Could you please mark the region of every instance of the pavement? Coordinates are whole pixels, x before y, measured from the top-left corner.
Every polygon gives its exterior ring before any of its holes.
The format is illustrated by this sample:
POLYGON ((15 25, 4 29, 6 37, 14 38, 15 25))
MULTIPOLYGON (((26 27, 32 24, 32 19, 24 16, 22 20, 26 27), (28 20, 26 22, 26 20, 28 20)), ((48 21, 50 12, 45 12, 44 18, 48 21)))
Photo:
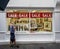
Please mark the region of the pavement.
POLYGON ((32 43, 30 44, 18 44, 19 46, 19 48, 15 47, 10 47, 9 44, 4 45, 0 45, 0 49, 56 49, 60 49, 60 43, 32 43), (43 47, 44 48, 42 48, 42 47, 43 47))

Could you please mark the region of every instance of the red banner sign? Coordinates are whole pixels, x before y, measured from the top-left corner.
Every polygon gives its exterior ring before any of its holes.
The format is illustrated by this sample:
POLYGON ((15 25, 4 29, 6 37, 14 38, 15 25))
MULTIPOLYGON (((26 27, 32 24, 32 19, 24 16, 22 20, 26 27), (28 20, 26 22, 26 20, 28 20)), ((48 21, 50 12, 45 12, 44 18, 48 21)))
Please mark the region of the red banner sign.
POLYGON ((22 13, 13 12, 9 12, 8 14, 7 12, 7 18, 28 18, 29 17, 29 13, 23 12, 24 13, 20 12, 22 13))
POLYGON ((34 13, 22 12, 17 13, 19 12, 8 12, 7 14, 7 18, 29 18, 27 17, 34 18, 48 18, 52 17, 52 13, 48 12, 36 12, 34 13))
POLYGON ((45 12, 41 13, 43 12, 40 13, 38 12, 36 13, 31 13, 30 16, 32 18, 48 18, 52 17, 52 13, 47 12, 43 13, 45 12))

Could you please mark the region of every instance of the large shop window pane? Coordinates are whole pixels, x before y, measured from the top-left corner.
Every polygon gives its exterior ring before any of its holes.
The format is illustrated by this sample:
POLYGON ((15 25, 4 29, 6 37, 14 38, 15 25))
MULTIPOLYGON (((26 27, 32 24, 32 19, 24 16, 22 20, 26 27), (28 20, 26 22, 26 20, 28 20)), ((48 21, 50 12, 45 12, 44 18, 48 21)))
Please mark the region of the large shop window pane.
POLYGON ((52 32, 52 13, 50 12, 45 12, 41 11, 43 12, 39 11, 35 11, 37 12, 31 12, 30 17, 30 27, 31 25, 30 31, 34 31, 38 32, 43 31, 52 32))
POLYGON ((52 12, 46 11, 48 12, 43 11, 39 10, 41 11, 37 11, 31 10, 33 11, 28 10, 24 11, 26 10, 9 10, 11 11, 7 11, 6 15, 7 23, 7 28, 8 26, 7 31, 10 31, 10 23, 13 22, 15 26, 16 29, 14 29, 18 32, 22 32, 20 31, 24 32, 28 31, 28 33, 30 33, 37 32, 35 33, 39 32, 40 34, 40 31, 45 32, 52 32, 52 12))

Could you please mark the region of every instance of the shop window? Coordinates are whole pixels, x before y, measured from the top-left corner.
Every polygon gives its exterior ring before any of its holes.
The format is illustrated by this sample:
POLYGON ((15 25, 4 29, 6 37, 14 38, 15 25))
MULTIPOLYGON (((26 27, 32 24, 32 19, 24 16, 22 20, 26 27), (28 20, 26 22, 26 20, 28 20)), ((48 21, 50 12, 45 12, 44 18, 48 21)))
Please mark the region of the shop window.
POLYGON ((23 12, 19 10, 18 12, 17 10, 15 11, 12 10, 12 11, 13 12, 9 11, 6 13, 7 25, 7 31, 10 31, 9 27, 10 28, 9 26, 10 22, 14 22, 15 28, 16 26, 16 31, 19 32, 23 31, 22 32, 28 31, 29 33, 34 32, 39 32, 40 34, 40 31, 52 32, 52 12, 47 12, 49 11, 45 12, 46 11, 42 12, 38 11, 40 12, 36 11, 37 12, 27 11, 24 10, 23 12))

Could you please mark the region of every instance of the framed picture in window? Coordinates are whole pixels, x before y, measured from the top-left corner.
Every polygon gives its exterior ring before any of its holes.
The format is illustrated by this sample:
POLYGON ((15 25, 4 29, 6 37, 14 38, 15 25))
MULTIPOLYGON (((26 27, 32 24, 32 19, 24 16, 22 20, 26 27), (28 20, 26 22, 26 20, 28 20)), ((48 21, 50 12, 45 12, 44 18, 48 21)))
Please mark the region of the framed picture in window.
POLYGON ((52 22, 44 22, 44 30, 47 31, 52 31, 52 22))

